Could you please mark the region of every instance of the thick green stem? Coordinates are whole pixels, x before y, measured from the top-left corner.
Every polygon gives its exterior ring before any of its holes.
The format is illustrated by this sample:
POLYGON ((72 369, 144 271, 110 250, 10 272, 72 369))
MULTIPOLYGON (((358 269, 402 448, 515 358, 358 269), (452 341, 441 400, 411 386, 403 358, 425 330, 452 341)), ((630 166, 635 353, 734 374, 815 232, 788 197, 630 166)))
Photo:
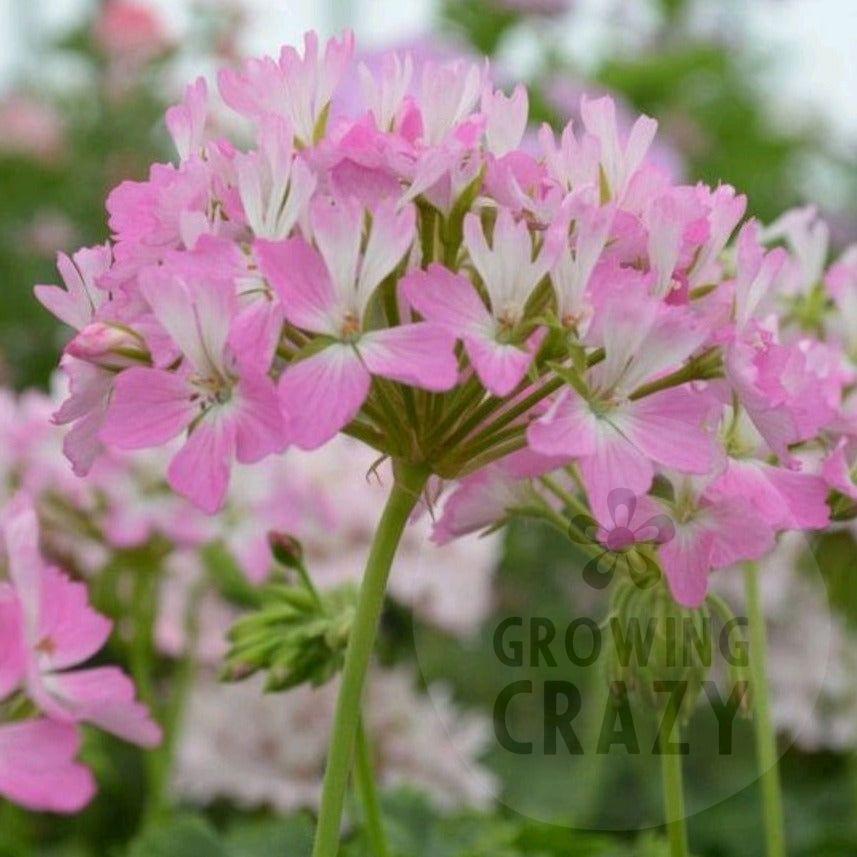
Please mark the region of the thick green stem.
POLYGON ((671 857, 688 857, 689 853, 688 839, 685 821, 685 811, 683 791, 682 756, 678 752, 660 752, 661 762, 664 814, 671 857))
POLYGON ((758 581, 758 566, 749 562, 745 568, 745 589, 749 624, 751 689, 754 701, 754 726, 764 822, 767 857, 786 857, 784 817, 777 759, 776 736, 772 721, 766 671, 767 654, 765 623, 758 581))
POLYGON ((367 839, 374 857, 389 857, 390 851, 386 838, 375 779, 371 751, 362 721, 358 725, 356 739, 354 773, 357 789, 363 809, 367 839))
POLYGON ((395 481, 375 535, 365 569, 358 602, 346 653, 330 742, 314 848, 312 857, 336 857, 339 845, 341 820, 361 706, 362 691, 374 644, 392 562, 408 518, 419 498, 428 476, 426 470, 396 462, 394 467, 395 481))

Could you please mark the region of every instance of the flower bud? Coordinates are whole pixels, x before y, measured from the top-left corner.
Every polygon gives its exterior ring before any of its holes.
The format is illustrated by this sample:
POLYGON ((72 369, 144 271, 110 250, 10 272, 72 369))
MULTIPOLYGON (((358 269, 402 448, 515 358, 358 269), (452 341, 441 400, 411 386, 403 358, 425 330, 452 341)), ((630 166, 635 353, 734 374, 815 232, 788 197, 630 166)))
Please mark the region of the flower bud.
POLYGON ((150 356, 140 336, 130 329, 120 325, 102 322, 93 322, 81 330, 67 345, 66 352, 76 358, 103 368, 117 371, 131 366, 150 362, 150 356))
POLYGON ((304 553, 301 542, 290 534, 272 530, 268 532, 267 538, 270 549, 275 560, 287 568, 298 569, 302 566, 304 553))

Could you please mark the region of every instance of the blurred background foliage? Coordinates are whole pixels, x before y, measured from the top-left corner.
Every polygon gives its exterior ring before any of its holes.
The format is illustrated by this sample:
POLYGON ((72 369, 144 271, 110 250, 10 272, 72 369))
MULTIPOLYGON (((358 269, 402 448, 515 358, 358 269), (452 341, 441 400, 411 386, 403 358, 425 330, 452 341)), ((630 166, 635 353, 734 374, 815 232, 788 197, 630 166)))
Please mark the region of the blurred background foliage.
MULTIPOLYGON (((172 157, 160 116, 177 93, 170 74, 177 48, 167 40, 152 54, 132 64, 104 49, 90 21, 58 41, 35 46, 35 63, 59 50, 87 68, 85 86, 46 89, 25 78, 15 82, 0 104, 0 381, 18 388, 47 384, 65 334, 32 298, 32 284, 56 282, 55 253, 106 240, 104 196, 122 178, 143 178, 151 162, 172 157), (10 113, 17 102, 34 111, 22 131, 10 113)), ((765 58, 729 32, 704 34, 690 26, 690 4, 684 0, 652 0, 659 24, 642 43, 615 53, 586 75, 548 39, 529 74, 532 119, 561 127, 572 114, 580 91, 612 91, 633 111, 658 117, 667 158, 689 181, 728 182, 748 194, 751 212, 766 222, 790 206, 808 201, 807 173, 821 173, 837 187, 836 203, 828 207, 837 246, 854 239, 857 220, 857 167, 830 139, 824 127, 811 121, 777 128, 766 109, 763 76, 765 58)), ((138 751, 103 737, 92 736, 84 754, 102 783, 98 799, 80 818, 63 820, 29 814, 6 805, 0 811, 0 857, 89 857, 126 854, 130 857, 251 857, 274 854, 302 857, 310 851, 311 821, 305 814, 286 819, 218 805, 202 816, 177 807, 139 836, 147 763, 138 751)), ((396 855, 403 857, 597 857, 655 857, 665 852, 658 835, 570 833, 568 828, 531 821, 507 809, 490 816, 467 811, 442 818, 416 793, 402 791, 385 794, 385 811, 396 855)), ((617 817, 657 825, 660 795, 646 771, 632 778, 609 766, 570 777, 563 767, 545 760, 522 771, 499 757, 493 760, 513 804, 550 812, 558 825, 579 821, 608 824, 617 817)), ((793 857, 857 856, 857 764, 852 754, 791 750, 782 765, 793 857)), ((564 540, 535 526, 512 527, 499 577, 500 611, 523 606, 533 615, 568 617, 571 573, 578 567, 564 540)), ((384 650, 389 659, 416 659, 412 634, 419 635, 419 662, 424 677, 451 680, 464 704, 490 711, 496 687, 489 620, 484 638, 466 645, 416 626, 412 616, 398 611, 386 615, 384 650)), ((543 34, 552 26, 551 5, 501 0, 448 0, 440 5, 434 37, 492 55, 511 34, 525 27, 543 34)), ((747 787, 690 819, 695 853, 709 857, 755 857, 761 852, 756 789, 747 787)), ((818 541, 815 552, 837 607, 857 626, 857 591, 853 576, 857 548, 850 533, 838 533, 818 541)), ((232 57, 240 16, 207 5, 191 16, 192 27, 184 42, 222 62, 232 57)), ((691 769, 686 776, 691 807, 711 786, 711 771, 691 769)), ((360 836, 351 839, 344 853, 350 857, 370 854, 360 836)), ((746 723, 735 740, 748 747, 746 723)), ((749 752, 744 757, 748 769, 755 765, 749 752)), ((737 783, 751 776, 738 770, 737 783)))

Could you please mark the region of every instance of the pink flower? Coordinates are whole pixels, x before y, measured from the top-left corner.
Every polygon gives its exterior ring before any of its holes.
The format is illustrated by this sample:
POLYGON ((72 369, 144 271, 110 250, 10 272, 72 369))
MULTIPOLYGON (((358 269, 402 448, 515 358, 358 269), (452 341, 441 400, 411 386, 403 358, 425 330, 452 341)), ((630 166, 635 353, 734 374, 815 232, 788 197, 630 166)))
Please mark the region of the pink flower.
POLYGON ((316 186, 316 179, 303 159, 294 157, 293 135, 290 127, 280 116, 266 116, 260 122, 259 139, 260 147, 257 152, 236 155, 235 162, 238 189, 246 220, 256 237, 275 241, 284 239, 303 215, 316 186))
POLYGON ((713 438, 709 422, 715 404, 710 396, 683 385, 634 399, 631 394, 643 384, 677 366, 704 343, 709 333, 705 325, 684 309, 660 306, 648 299, 618 299, 610 302, 602 311, 594 327, 603 339, 607 357, 587 373, 587 387, 578 391, 568 388, 560 392, 548 411, 529 426, 527 437, 531 448, 544 455, 564 455, 577 458, 596 518, 603 517, 610 490, 623 487, 639 496, 648 491, 655 473, 654 462, 687 473, 707 473, 714 461, 713 438))
POLYGON ((364 62, 359 62, 358 71, 363 98, 375 122, 376 127, 384 131, 389 131, 394 127, 401 110, 406 95, 410 86, 413 73, 413 61, 410 53, 406 54, 403 61, 397 53, 387 53, 380 60, 379 76, 376 78, 364 62))
POLYGON ((320 351, 289 365, 280 380, 279 393, 289 441, 311 450, 330 439, 357 414, 368 394, 373 374, 439 392, 453 387, 457 380, 457 365, 450 335, 439 325, 422 322, 387 329, 366 330, 366 309, 379 284, 398 265, 414 237, 414 208, 408 205, 398 213, 391 204, 379 204, 374 211, 365 250, 361 253, 364 211, 355 201, 318 198, 311 209, 312 229, 318 250, 299 237, 278 243, 258 241, 254 247, 264 274, 280 296, 286 318, 297 327, 329 338, 320 351))
POLYGON ((470 280, 461 275, 455 275, 438 264, 430 266, 427 272, 415 271, 403 279, 402 288, 407 299, 424 317, 440 326, 451 335, 462 339, 475 371, 488 390, 499 396, 506 396, 521 382, 534 357, 533 351, 527 348, 517 329, 524 316, 524 309, 531 294, 556 260, 559 250, 558 229, 550 234, 534 260, 531 236, 524 223, 516 223, 508 209, 501 209, 498 213, 490 248, 478 217, 474 214, 467 214, 464 225, 464 241, 471 258, 484 284, 490 300, 490 308, 486 307, 470 280))
POLYGON ((608 97, 591 100, 582 95, 580 107, 582 120, 587 132, 599 142, 600 162, 604 184, 612 200, 620 202, 627 190, 631 180, 642 163, 657 131, 657 121, 645 116, 639 117, 632 127, 624 143, 620 140, 614 101, 608 97))
POLYGON ((34 287, 35 296, 45 308, 60 320, 79 331, 93 320, 102 304, 108 300, 108 294, 99 285, 99 278, 108 271, 112 262, 112 252, 110 246, 106 244, 79 250, 70 259, 65 253, 58 253, 57 266, 66 288, 47 285, 38 285, 34 287))
POLYGON ((533 485, 528 482, 530 478, 550 472, 563 463, 558 459, 539 455, 525 448, 462 479, 445 500, 441 514, 435 524, 431 540, 440 546, 462 536, 499 526, 517 509, 526 508, 536 496, 533 485))
POLYGON ((203 148, 205 140, 205 129, 208 112, 208 88, 204 78, 198 77, 195 82, 187 86, 184 98, 182 102, 169 108, 165 115, 165 121, 181 161, 187 161, 193 156, 199 154, 203 148))
POLYGON ((98 44, 105 52, 118 58, 133 57, 138 60, 145 60, 162 52, 167 47, 168 41, 162 22, 148 6, 129 0, 109 0, 103 7, 94 25, 93 34, 98 44))
POLYGON ((136 701, 133 683, 116 667, 70 669, 88 660, 104 646, 111 629, 111 622, 90 608, 85 585, 73 581, 58 569, 45 564, 39 552, 36 512, 24 494, 17 496, 5 509, 0 524, 14 596, 10 601, 8 591, 3 601, 4 611, 11 616, 10 627, 18 627, 20 652, 3 669, 0 680, 10 686, 17 666, 28 695, 48 717, 66 724, 87 722, 144 747, 152 747, 160 743, 160 728, 153 723, 145 706, 136 701))
POLYGON ((171 486, 206 512, 215 512, 225 501, 232 459, 250 464, 283 449, 282 422, 272 381, 255 367, 249 356, 240 366, 227 343, 239 310, 232 280, 228 279, 204 281, 192 275, 182 279, 180 267, 174 274, 162 269, 149 269, 141 276, 141 289, 156 318, 169 335, 182 366, 180 373, 161 368, 136 367, 124 370, 116 377, 113 394, 99 436, 102 442, 128 450, 162 445, 189 428, 188 439, 169 464, 168 477, 171 486))
POLYGON ((269 57, 247 60, 241 71, 223 69, 218 76, 219 88, 224 101, 237 112, 255 121, 259 121, 266 115, 271 114, 282 117, 293 130, 296 137, 303 145, 311 145, 316 139, 335 89, 353 55, 354 45, 353 33, 346 32, 340 40, 329 39, 324 54, 320 55, 317 34, 310 32, 305 35, 303 57, 291 46, 283 46, 278 62, 269 57))
POLYGON ((0 102, 0 154, 9 154, 50 162, 62 154, 65 135, 64 124, 60 115, 52 106, 21 94, 14 94, 0 102))

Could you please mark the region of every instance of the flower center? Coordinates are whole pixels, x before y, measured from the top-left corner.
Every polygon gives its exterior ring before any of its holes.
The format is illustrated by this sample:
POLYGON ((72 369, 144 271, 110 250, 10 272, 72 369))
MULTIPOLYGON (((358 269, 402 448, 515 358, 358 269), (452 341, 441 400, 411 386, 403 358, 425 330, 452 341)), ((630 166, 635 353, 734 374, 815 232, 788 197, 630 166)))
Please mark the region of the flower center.
POLYGON ((356 313, 349 311, 344 318, 340 329, 341 335, 343 339, 354 339, 361 331, 360 321, 356 313))

